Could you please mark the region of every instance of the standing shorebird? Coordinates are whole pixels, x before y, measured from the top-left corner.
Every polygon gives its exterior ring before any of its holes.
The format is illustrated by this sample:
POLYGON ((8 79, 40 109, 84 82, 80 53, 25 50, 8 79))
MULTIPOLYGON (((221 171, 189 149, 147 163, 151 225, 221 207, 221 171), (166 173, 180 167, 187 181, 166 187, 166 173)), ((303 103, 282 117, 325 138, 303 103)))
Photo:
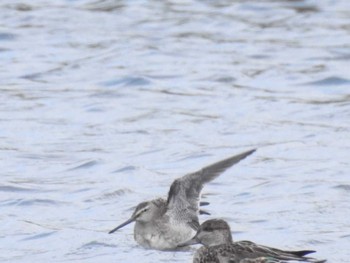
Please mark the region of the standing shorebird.
POLYGON ((226 221, 218 219, 212 219, 204 222, 200 227, 196 235, 191 239, 179 245, 179 247, 202 243, 204 246, 197 250, 194 256, 193 263, 280 263, 291 260, 296 261, 319 263, 323 263, 327 260, 319 260, 309 257, 305 257, 305 255, 316 252, 311 250, 291 251, 286 251, 256 244, 249 241, 243 241, 233 242, 230 227, 226 221))
POLYGON ((194 173, 188 174, 175 180, 171 186, 168 195, 167 200, 160 198, 140 203, 136 208, 131 217, 126 221, 109 232, 110 234, 130 223, 135 221, 134 232, 134 238, 142 247, 160 250, 172 250, 177 249, 177 245, 190 239, 195 235, 200 226, 198 218, 199 211, 199 203, 201 191, 204 185, 217 177, 227 169, 253 153, 254 149, 226 159, 213 164, 202 169, 194 173))

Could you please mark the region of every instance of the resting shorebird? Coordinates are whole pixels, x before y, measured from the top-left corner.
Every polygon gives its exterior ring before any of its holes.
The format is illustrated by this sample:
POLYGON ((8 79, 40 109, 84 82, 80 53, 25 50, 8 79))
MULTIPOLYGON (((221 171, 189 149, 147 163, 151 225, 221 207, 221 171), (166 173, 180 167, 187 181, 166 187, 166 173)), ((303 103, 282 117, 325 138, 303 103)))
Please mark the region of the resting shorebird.
POLYGON ((181 247, 196 244, 201 244, 205 245, 197 250, 194 256, 193 263, 279 263, 289 261, 288 260, 318 263, 323 263, 327 260, 319 260, 309 257, 305 257, 305 255, 316 252, 311 250, 291 251, 286 251, 256 244, 249 241, 243 241, 233 242, 230 227, 226 221, 218 219, 212 219, 204 222, 200 227, 196 235, 190 240, 178 245, 181 247))
POLYGON ((217 177, 227 169, 240 161, 255 151, 254 149, 226 159, 213 164, 202 169, 194 173, 188 174, 175 180, 171 186, 168 195, 167 200, 160 198, 140 203, 136 208, 131 217, 126 221, 109 232, 110 234, 130 223, 135 221, 134 232, 134 238, 142 247, 160 250, 173 250, 177 249, 177 245, 190 239, 195 235, 200 226, 198 218, 201 192, 204 185, 217 177))

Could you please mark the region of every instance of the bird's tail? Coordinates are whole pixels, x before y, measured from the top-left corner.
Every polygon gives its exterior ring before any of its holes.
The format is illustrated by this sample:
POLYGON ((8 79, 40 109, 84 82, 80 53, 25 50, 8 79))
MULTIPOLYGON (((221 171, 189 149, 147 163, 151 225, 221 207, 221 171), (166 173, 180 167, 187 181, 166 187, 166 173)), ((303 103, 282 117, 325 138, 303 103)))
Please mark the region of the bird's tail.
POLYGON ((283 253, 280 253, 280 258, 278 259, 285 260, 293 260, 305 262, 316 263, 323 263, 327 261, 325 259, 321 260, 320 260, 310 257, 306 257, 306 255, 317 252, 313 250, 301 250, 299 251, 280 251, 283 253))

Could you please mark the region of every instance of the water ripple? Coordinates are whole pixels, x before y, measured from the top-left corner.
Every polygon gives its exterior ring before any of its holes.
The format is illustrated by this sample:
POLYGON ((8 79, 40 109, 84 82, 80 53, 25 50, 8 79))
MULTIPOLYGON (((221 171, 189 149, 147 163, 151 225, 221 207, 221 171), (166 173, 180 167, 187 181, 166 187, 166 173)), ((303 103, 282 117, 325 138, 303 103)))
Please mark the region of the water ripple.
POLYGON ((346 85, 350 85, 350 80, 348 79, 343 78, 339 77, 326 77, 328 78, 324 78, 324 79, 312 82, 304 83, 307 85, 324 86, 331 86, 346 85))
POLYGON ((87 202, 92 202, 96 200, 107 200, 114 199, 114 200, 118 197, 134 192, 129 189, 118 189, 118 190, 106 193, 102 193, 104 194, 98 196, 94 198, 90 198, 84 201, 87 202))
POLYGON ((116 86, 126 86, 124 87, 131 86, 140 86, 149 85, 151 82, 145 78, 139 77, 126 77, 126 78, 111 80, 101 83, 102 85, 107 87, 116 86))
POLYGON ((16 35, 11 33, 1 33, 0 31, 0 41, 9 41, 14 40, 16 39, 16 35))
POLYGON ((136 170, 136 167, 131 165, 129 165, 118 169, 112 172, 115 173, 119 173, 131 171, 136 170))
POLYGON ((41 190, 38 189, 28 188, 13 186, 0 186, 0 192, 37 192, 41 190))
POLYGON ((336 189, 343 190, 343 191, 348 192, 350 193, 350 185, 346 184, 341 184, 333 187, 336 189))
POLYGON ((115 248, 118 246, 110 244, 96 241, 92 241, 90 242, 85 244, 80 247, 79 249, 92 249, 100 247, 106 247, 115 248))
POLYGON ((1 202, 1 206, 31 206, 35 207, 42 206, 50 206, 57 207, 63 205, 67 205, 67 203, 65 202, 47 199, 9 199, 1 202))
POLYGON ((72 171, 82 169, 86 169, 96 166, 100 164, 100 162, 95 160, 89 160, 91 161, 87 161, 72 168, 67 169, 67 171, 72 171))
POLYGON ((53 232, 44 233, 33 235, 29 237, 22 239, 20 240, 23 241, 29 241, 39 239, 45 238, 52 235, 58 231, 51 231, 53 232))

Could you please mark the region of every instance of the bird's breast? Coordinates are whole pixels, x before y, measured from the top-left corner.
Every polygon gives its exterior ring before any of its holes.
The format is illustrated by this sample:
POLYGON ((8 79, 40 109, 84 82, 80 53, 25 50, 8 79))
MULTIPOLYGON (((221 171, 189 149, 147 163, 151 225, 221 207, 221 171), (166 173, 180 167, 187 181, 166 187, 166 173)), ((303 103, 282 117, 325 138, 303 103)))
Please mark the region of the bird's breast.
POLYGON ((146 248, 150 248, 160 250, 173 250, 177 249, 177 245, 186 241, 190 239, 195 235, 195 231, 190 227, 184 224, 162 224, 158 222, 157 224, 153 223, 142 223, 136 222, 134 230, 134 237, 137 243, 146 248))

